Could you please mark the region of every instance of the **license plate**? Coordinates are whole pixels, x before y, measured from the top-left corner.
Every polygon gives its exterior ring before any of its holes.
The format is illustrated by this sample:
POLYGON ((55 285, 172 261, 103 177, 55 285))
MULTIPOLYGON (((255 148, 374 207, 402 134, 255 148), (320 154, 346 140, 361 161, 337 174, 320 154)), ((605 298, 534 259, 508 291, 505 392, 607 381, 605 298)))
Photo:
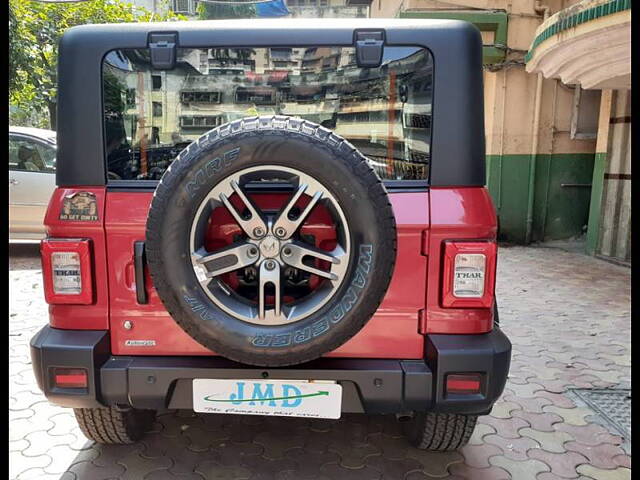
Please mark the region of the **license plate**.
POLYGON ((339 419, 341 412, 342 386, 334 382, 294 380, 249 380, 193 379, 193 408, 195 412, 212 413, 301 417, 339 419))

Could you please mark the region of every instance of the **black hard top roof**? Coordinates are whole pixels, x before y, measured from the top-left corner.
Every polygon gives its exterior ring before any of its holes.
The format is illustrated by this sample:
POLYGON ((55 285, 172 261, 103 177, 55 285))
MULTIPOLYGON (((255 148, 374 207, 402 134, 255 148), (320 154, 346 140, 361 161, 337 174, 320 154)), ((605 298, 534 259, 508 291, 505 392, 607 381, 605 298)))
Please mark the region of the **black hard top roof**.
POLYGON ((102 90, 102 60, 110 50, 148 47, 150 33, 178 33, 178 48, 311 46, 354 45, 355 31, 384 30, 385 45, 419 46, 429 49, 433 56, 434 67, 432 116, 431 171, 430 185, 435 186, 476 186, 485 184, 485 152, 482 65, 482 43, 480 33, 471 23, 453 20, 409 19, 260 19, 85 25, 71 28, 63 35, 60 45, 58 71, 58 129, 57 182, 59 186, 107 184, 104 156, 102 90))

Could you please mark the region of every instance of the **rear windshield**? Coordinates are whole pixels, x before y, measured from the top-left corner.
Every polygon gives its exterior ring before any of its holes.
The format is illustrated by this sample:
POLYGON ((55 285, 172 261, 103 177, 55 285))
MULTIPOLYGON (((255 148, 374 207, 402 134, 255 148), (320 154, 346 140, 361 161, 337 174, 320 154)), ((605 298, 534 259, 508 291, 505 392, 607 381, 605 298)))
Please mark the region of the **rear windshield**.
POLYGON ((178 49, 176 69, 165 71, 152 70, 148 49, 132 49, 113 51, 106 56, 103 65, 103 82, 105 145, 109 180, 157 180, 183 148, 209 130, 224 123, 247 116, 276 114, 300 117, 325 126, 348 140, 366 156, 381 178, 388 180, 428 180, 430 159, 432 78, 433 63, 430 53, 421 47, 384 47, 383 61, 380 67, 364 68, 357 67, 354 47, 226 48, 178 49))

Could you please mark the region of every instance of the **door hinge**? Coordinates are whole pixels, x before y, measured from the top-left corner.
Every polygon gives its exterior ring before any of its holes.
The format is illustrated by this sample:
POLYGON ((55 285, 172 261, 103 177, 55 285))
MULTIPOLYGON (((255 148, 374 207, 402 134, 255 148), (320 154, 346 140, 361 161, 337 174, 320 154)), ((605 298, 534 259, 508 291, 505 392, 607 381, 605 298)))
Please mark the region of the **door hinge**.
POLYGON ((170 70, 175 67, 176 59, 176 52, 178 40, 178 33, 150 33, 148 39, 148 45, 150 50, 151 62, 152 68, 158 70, 170 70))
POLYGON ((428 256, 429 254, 429 232, 428 230, 424 230, 423 232, 422 230, 421 245, 421 252, 420 252, 422 256, 428 256))
POLYGON ((426 334, 426 319, 427 317, 425 308, 418 311, 418 333, 421 334, 426 334))
POLYGON ((357 31, 355 35, 356 61, 358 67, 377 67, 381 65, 382 61, 384 41, 385 38, 384 31, 357 31))

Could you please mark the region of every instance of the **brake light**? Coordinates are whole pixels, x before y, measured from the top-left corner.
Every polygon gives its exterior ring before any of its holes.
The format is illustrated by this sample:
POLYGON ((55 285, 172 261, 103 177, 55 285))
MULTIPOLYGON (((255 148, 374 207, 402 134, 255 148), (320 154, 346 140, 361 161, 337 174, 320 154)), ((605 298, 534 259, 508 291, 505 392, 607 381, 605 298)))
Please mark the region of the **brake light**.
POLYGON ((495 242, 470 242, 445 242, 442 297, 442 306, 457 308, 489 308, 493 305, 495 282, 497 247, 495 242))
POLYGON ((90 239, 46 239, 41 242, 41 257, 42 261, 45 296, 46 301, 50 304, 92 304, 93 298, 91 256, 90 239))

